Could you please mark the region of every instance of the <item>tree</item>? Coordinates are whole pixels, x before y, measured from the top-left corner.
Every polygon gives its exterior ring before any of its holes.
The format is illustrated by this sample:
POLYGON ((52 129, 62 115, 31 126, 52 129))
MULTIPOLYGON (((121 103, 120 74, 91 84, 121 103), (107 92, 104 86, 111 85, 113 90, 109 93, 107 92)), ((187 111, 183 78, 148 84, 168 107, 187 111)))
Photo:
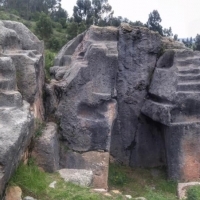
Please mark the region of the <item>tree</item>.
POLYGON ((58 8, 51 13, 51 19, 52 17, 53 21, 58 22, 63 26, 61 27, 66 28, 66 22, 68 18, 68 14, 66 10, 64 10, 61 6, 61 4, 59 4, 58 8))
POLYGON ((160 24, 162 20, 160 16, 160 15, 157 10, 153 10, 153 12, 149 14, 149 17, 147 23, 147 27, 151 30, 156 31, 161 35, 163 36, 163 32, 162 27, 160 24))
POLYGON ((107 25, 106 23, 108 23, 113 16, 114 11, 112 11, 112 7, 108 2, 108 0, 92 0, 92 8, 93 12, 92 10, 93 16, 93 24, 97 25, 102 21, 106 22, 105 24, 107 25))
POLYGON ((176 41, 180 40, 178 38, 178 35, 176 33, 174 36, 174 40, 176 41))
POLYGON ((193 48, 193 40, 191 36, 190 40, 188 37, 185 41, 183 38, 182 42, 186 45, 185 46, 189 48, 193 48))
POLYGON ((164 28, 163 33, 163 35, 169 37, 173 36, 172 30, 170 26, 169 29, 164 28))
POLYGON ((195 39, 195 50, 196 50, 200 51, 200 35, 198 33, 195 39))
POLYGON ((53 32, 52 23, 52 22, 49 16, 44 13, 43 12, 40 16, 39 21, 36 22, 36 33, 38 33, 43 40, 48 40, 51 36, 53 32))
POLYGON ((90 23, 92 15, 92 11, 91 2, 90 0, 77 0, 76 5, 75 7, 74 5, 73 12, 74 22, 81 23, 83 20, 86 24, 90 23))

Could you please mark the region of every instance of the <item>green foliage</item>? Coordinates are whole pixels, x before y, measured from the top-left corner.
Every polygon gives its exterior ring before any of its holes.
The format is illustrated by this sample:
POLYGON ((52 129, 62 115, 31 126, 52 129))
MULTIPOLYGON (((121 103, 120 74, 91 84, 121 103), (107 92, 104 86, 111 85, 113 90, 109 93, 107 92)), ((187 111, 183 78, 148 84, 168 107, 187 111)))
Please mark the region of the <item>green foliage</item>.
POLYGON ((200 35, 198 33, 195 39, 195 48, 193 49, 200 51, 200 35))
POLYGON ((39 168, 32 163, 34 162, 29 162, 29 163, 28 167, 27 165, 20 164, 14 175, 11 179, 9 184, 11 185, 15 185, 21 187, 25 192, 31 194, 29 195, 36 194, 40 195, 45 192, 47 179, 46 174, 37 169, 39 168))
POLYGON ((148 20, 146 24, 146 25, 149 29, 153 31, 157 31, 161 36, 166 36, 168 37, 173 36, 172 30, 170 26, 169 29, 164 28, 164 30, 160 23, 162 22, 162 20, 158 11, 156 10, 152 10, 154 11, 150 13, 149 16, 148 20))
POLYGON ((189 48, 193 48, 193 40, 191 36, 190 40, 188 37, 186 40, 182 40, 182 41, 185 45, 185 46, 189 48))
POLYGON ((177 41, 178 41, 178 35, 176 33, 174 36, 174 40, 177 41))
POLYGON ((35 124, 35 137, 40 137, 41 136, 43 131, 45 127, 45 123, 38 119, 36 119, 35 124))
POLYGON ((67 26, 67 39, 70 40, 77 36, 78 34, 78 23, 74 22, 70 22, 72 23, 68 23, 67 26))
POLYGON ((172 30, 170 26, 169 29, 164 28, 163 31, 163 35, 168 37, 173 36, 172 30))
POLYGON ((56 54, 50 50, 45 50, 45 72, 47 81, 49 78, 50 80, 50 67, 52 67, 54 62, 55 56, 56 54))
POLYGON ((175 200, 177 199, 176 194, 176 183, 171 181, 167 181, 167 179, 166 172, 164 168, 148 169, 136 168, 132 168, 115 164, 110 164, 109 171, 109 188, 112 189, 117 189, 121 191, 125 194, 130 194, 133 198, 136 197, 142 196, 149 200, 175 200), (158 175, 152 175, 152 171, 156 171, 158 175), (118 180, 124 180, 124 184, 120 181, 118 185, 118 180), (122 177, 119 179, 114 176, 118 176, 122 177))
POLYGON ((154 11, 150 13, 149 16, 147 23, 147 27, 151 30, 156 31, 161 35, 163 36, 163 32, 162 27, 160 24, 162 20, 158 11, 156 10, 152 10, 154 11))
POLYGON ((192 186, 194 187, 190 187, 187 191, 187 199, 185 200, 200 200, 200 186, 192 186))
MULTIPOLYGON (((26 165, 20 164, 18 168, 15 173, 11 179, 9 183, 9 185, 13 185, 18 186, 22 189, 23 193, 23 197, 26 196, 31 196, 38 199, 43 200, 100 200, 111 199, 106 197, 102 195, 90 192, 89 188, 85 188, 77 186, 73 184, 64 182, 63 179, 61 179, 57 173, 51 174, 46 173, 39 170, 37 166, 35 165, 33 160, 32 160, 26 165), (53 181, 57 181, 55 189, 49 188, 49 184, 53 182, 53 181)), ((119 198, 115 198, 113 199, 117 199, 119 198)))
POLYGON ((129 181, 127 174, 122 170, 121 171, 121 167, 120 165, 116 165, 110 164, 109 171, 109 184, 113 185, 114 186, 122 186, 126 185, 129 181))
POLYGON ((36 22, 36 26, 35 30, 37 34, 42 38, 40 39, 47 40, 51 37, 51 36, 53 32, 52 23, 52 22, 49 16, 44 13, 43 12, 40 16, 39 20, 36 22))

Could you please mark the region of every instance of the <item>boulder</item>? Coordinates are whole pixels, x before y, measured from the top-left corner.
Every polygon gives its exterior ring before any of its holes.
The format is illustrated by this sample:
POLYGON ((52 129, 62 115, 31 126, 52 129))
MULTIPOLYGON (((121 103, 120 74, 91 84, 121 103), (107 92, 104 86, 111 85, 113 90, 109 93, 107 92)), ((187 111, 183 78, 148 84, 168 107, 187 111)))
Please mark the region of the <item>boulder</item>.
POLYGON ((5 200, 22 200, 22 191, 20 187, 16 186, 11 186, 7 188, 6 191, 6 195, 5 200))
POLYGON ((42 90, 44 83, 43 55, 43 43, 37 39, 37 37, 30 32, 23 24, 17 22, 5 21, 0 21, 0 30, 1 28, 0 37, 0 198, 3 199, 3 192, 9 179, 26 153, 32 137, 34 133, 34 116, 43 119, 43 111, 42 90))
POLYGON ((198 179, 200 171, 198 170, 200 161, 198 156, 200 152, 198 147, 199 145, 199 134, 198 136, 200 113, 199 114, 200 104, 199 90, 200 86, 199 79, 200 68, 199 70, 200 62, 200 53, 185 49, 183 50, 175 49, 177 50, 168 50, 161 56, 157 63, 149 89, 149 97, 145 102, 142 108, 142 113, 161 124, 161 133, 164 133, 168 170, 168 174, 171 179, 190 181, 198 179))
POLYGON ((91 170, 75 169, 61 169, 58 171, 60 175, 66 182, 70 182, 75 184, 78 185, 82 186, 87 187, 91 186, 92 183, 93 173, 91 170))
POLYGON ((47 123, 42 132, 42 135, 37 137, 34 142, 34 146, 31 156, 36 159, 35 160, 38 166, 42 168, 44 171, 49 172, 54 172, 58 170, 59 168, 59 147, 57 130, 57 126, 55 123, 51 122, 50 122, 48 123, 47 123))
MULTIPOLYGON (((100 27, 91 26, 87 32, 78 36, 63 47, 59 53, 55 60, 55 66, 51 68, 51 73, 52 79, 49 85, 46 86, 46 111, 49 116, 54 116, 54 112, 59 125, 59 132, 62 145, 62 153, 60 163, 64 169, 70 165, 65 159, 75 156, 72 160, 76 160, 76 156, 67 151, 70 150, 77 152, 79 156, 84 160, 84 154, 92 154, 94 151, 107 153, 110 149, 110 143, 113 124, 117 114, 116 89, 115 79, 117 70, 118 59, 117 44, 118 30, 112 27, 98 28, 100 27)), ((101 171, 99 176, 98 187, 107 189, 108 159, 106 159, 106 167, 101 171)), ((96 159, 90 161, 90 165, 98 166, 96 159)), ((88 164, 81 168, 87 170, 91 168, 88 164)), ((96 153, 97 160, 101 158, 101 154, 96 153)), ((96 173, 95 169, 92 169, 94 174, 96 173)))
POLYGON ((162 50, 162 38, 158 33, 150 31, 149 29, 142 27, 125 27, 123 23, 119 30, 118 53, 118 65, 116 81, 116 85, 118 109, 118 115, 113 128, 111 144, 111 155, 117 159, 119 163, 123 163, 127 165, 135 166, 152 167, 166 164, 165 163, 165 155, 163 147, 164 142, 162 137, 159 132, 157 124, 151 121, 151 122, 141 114, 141 109, 147 95, 149 85, 151 81, 151 78, 155 68, 158 56, 162 50), (153 126, 150 125, 152 122, 153 126))

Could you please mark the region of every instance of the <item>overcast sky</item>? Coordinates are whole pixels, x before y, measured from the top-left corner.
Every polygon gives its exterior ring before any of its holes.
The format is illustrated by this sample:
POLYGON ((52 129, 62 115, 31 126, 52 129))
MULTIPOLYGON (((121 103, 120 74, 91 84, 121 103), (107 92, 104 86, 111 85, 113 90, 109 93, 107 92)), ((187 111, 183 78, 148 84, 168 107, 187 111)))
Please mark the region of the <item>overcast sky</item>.
MULTIPOLYGON (((140 21, 144 23, 147 23, 149 13, 155 9, 159 12, 162 19, 161 25, 166 28, 172 27, 172 32, 178 34, 178 38, 195 37, 199 33, 200 35, 200 0, 108 0, 114 11, 114 16, 120 16, 125 17, 133 21, 140 21)), ((73 6, 76 4, 76 0, 62 0, 62 4, 63 8, 67 10, 70 16, 72 15, 73 11, 73 6)))

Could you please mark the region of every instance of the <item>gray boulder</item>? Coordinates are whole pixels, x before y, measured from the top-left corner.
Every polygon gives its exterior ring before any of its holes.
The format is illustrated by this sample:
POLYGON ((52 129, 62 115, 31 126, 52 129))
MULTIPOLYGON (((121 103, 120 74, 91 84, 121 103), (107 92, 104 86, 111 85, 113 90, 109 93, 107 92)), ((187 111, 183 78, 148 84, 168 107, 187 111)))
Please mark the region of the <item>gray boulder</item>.
POLYGON ((5 21, 0 21, 0 100, 0 198, 3 199, 3 192, 9 179, 17 167, 20 161, 24 158, 34 132, 34 116, 43 119, 43 111, 42 90, 44 83, 43 54, 43 43, 38 40, 23 24, 17 22, 5 21))
POLYGON ((34 147, 32 153, 32 157, 35 158, 37 165, 47 172, 54 172, 58 170, 59 168, 59 147, 57 130, 57 126, 55 123, 51 122, 47 123, 42 132, 42 135, 37 137, 34 142, 34 147))
POLYGON ((200 53, 189 50, 171 50, 165 52, 158 61, 152 80, 149 91, 149 99, 146 100, 143 106, 142 111, 145 115, 162 124, 160 133, 164 135, 168 170, 168 174, 171 179, 180 180, 197 180, 200 174, 197 166, 200 161, 198 156, 199 152, 199 134, 198 136, 200 113, 199 111, 200 107, 199 103, 200 99, 199 93, 200 89, 199 77, 200 69, 200 53))
MULTIPOLYGON (((62 149, 69 149, 78 152, 80 157, 83 157, 83 153, 96 151, 109 152, 110 146, 111 135, 113 124, 117 114, 117 104, 115 99, 116 95, 116 86, 115 81, 117 69, 117 59, 118 55, 117 50, 117 43, 118 29, 111 27, 101 28, 93 26, 86 32, 78 36, 62 48, 55 60, 55 66, 51 68, 52 82, 46 86, 46 97, 47 95, 46 108, 47 112, 50 116, 55 114, 59 123, 59 132, 62 145, 62 149)), ((107 182, 108 166, 105 170, 101 170, 100 174, 106 179, 99 181, 98 187, 103 188, 107 188, 107 182)), ((63 150, 62 153, 60 163, 62 163, 62 167, 65 168, 70 164, 65 161, 69 152, 63 150)), ((92 165, 97 165, 95 160, 89 164, 91 164, 92 165)), ((96 154, 97 158, 95 159, 101 158, 101 154, 96 154)), ((91 169, 88 165, 82 169, 91 169)), ((70 154, 71 158, 74 154, 70 154)))
POLYGON ((61 169, 58 171, 60 175, 66 182, 70 182, 75 184, 78 185, 82 186, 87 187, 91 186, 92 183, 93 173, 91 170, 75 169, 61 169))

